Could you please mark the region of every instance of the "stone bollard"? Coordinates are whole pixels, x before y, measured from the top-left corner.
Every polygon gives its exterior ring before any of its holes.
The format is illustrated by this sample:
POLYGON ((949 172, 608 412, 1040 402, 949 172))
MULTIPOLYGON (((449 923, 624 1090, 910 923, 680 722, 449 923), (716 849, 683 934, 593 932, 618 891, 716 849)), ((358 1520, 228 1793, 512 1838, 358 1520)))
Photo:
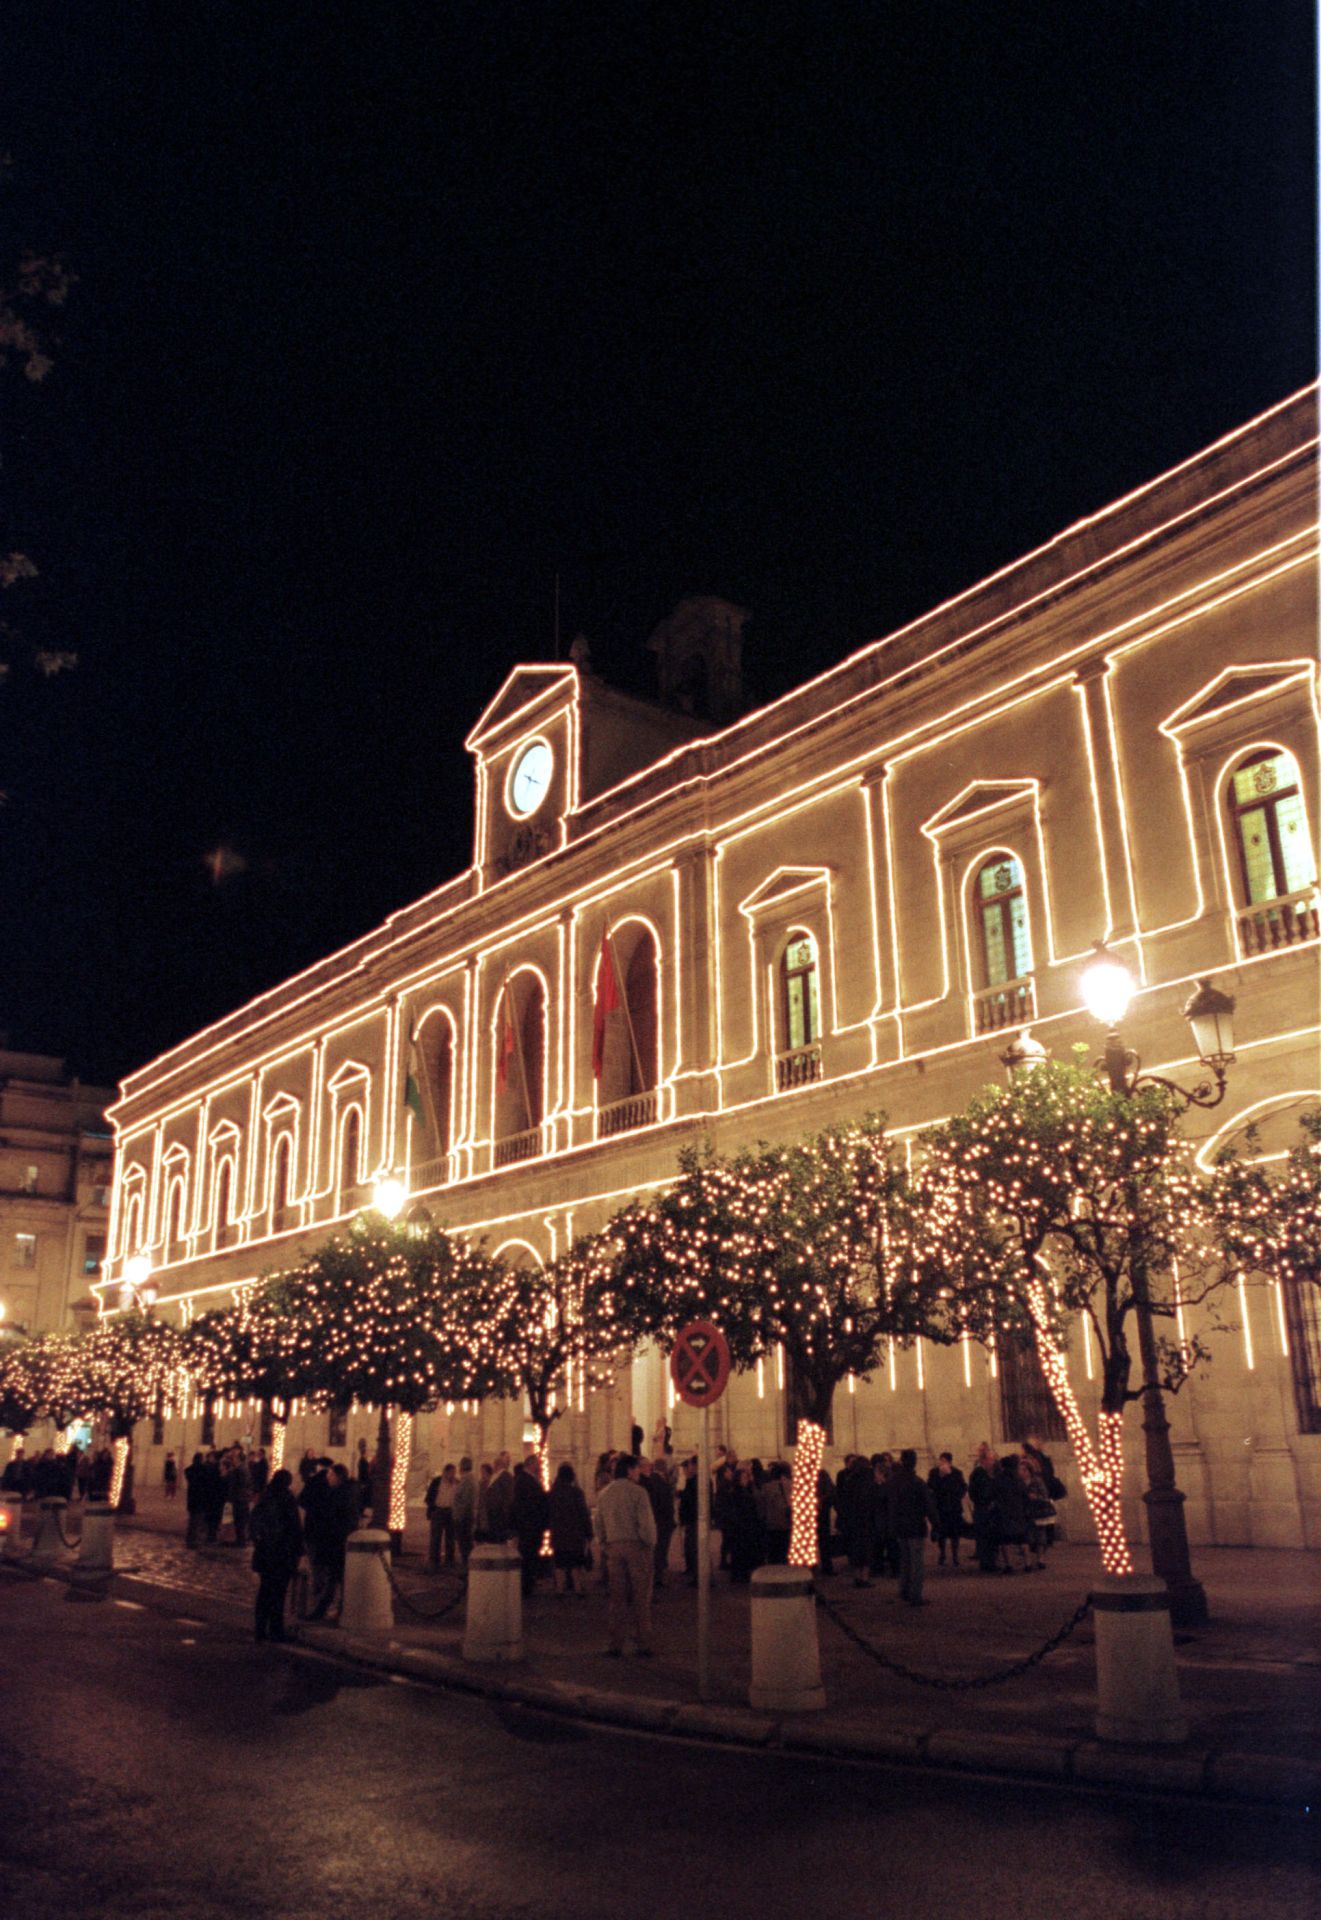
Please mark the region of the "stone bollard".
POLYGON ((39 1516, 37 1532, 31 1551, 32 1562, 52 1563, 67 1551, 63 1523, 69 1502, 64 1497, 43 1497, 39 1503, 39 1516))
POLYGON ((809 1569, 778 1565, 755 1569, 751 1583, 751 1682, 748 1699, 751 1707, 777 1713, 822 1710, 827 1704, 821 1676, 813 1578, 809 1569))
POLYGON ((515 1661, 523 1658, 521 1560, 517 1550, 507 1545, 490 1543, 475 1546, 468 1560, 466 1622, 462 1653, 469 1661, 515 1661))
POLYGON ((106 1573, 113 1571, 114 1557, 115 1515, 105 1500, 96 1499, 85 1504, 82 1516, 82 1528, 77 1565, 81 1572, 106 1573))
POLYGON ((1178 1743, 1187 1739, 1187 1725, 1181 1709, 1174 1656, 1169 1596, 1164 1581, 1152 1575, 1103 1576, 1092 1595, 1098 1686, 1097 1734, 1100 1739, 1136 1743, 1178 1743))
POLYGON ((361 1529, 347 1538, 342 1602, 339 1623, 346 1632, 369 1633, 388 1633, 394 1628, 393 1599, 388 1575, 390 1540, 386 1530, 361 1529))
POLYGON ((17 1555, 20 1550, 21 1520, 23 1504, 21 1497, 16 1495, 0 1495, 0 1557, 11 1558, 17 1555))

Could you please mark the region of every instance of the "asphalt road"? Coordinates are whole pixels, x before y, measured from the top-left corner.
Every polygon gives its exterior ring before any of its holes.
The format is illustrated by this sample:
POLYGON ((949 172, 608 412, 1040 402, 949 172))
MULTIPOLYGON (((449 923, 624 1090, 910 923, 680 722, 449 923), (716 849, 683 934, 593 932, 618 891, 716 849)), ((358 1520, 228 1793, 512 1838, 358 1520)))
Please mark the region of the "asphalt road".
POLYGON ((1316 1829, 1303 1819, 1061 1794, 1045 1789, 792 1762, 600 1732, 372 1676, 294 1649, 256 1648, 237 1634, 113 1602, 72 1600, 63 1584, 0 1580, 0 1915, 13 1920, 376 1920, 671 1919, 711 1909, 719 1920, 824 1914, 1115 1920, 1296 1916, 1315 1911, 1316 1829))

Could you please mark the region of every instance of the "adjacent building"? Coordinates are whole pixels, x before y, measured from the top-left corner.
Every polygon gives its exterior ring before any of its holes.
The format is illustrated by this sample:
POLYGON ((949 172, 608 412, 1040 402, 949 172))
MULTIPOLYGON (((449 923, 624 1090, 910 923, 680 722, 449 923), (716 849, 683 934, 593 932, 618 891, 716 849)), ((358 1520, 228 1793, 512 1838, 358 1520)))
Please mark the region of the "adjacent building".
MULTIPOLYGON (((1149 1067, 1181 1077, 1197 1071, 1180 1008, 1206 974, 1238 997, 1238 1055, 1224 1106, 1191 1119, 1213 1144, 1257 1123, 1263 1153, 1279 1151, 1321 1085, 1318 1057, 1316 389, 1306 390, 928 614, 760 710, 705 726, 734 707, 744 612, 721 601, 688 601, 654 638, 667 706, 624 697, 575 661, 517 667, 472 725, 474 851, 468 869, 362 938, 128 1076, 112 1112, 116 1149, 108 1287, 135 1251, 151 1254, 164 1310, 189 1315, 326 1236, 391 1175, 438 1221, 516 1259, 541 1260, 671 1173, 681 1144, 705 1136, 722 1152, 880 1109, 906 1141, 1000 1075, 1006 1042, 1024 1025, 1054 1051, 1099 1038, 1081 1005, 1079 971, 1102 937, 1142 983, 1125 1033, 1149 1067), (608 940, 617 982, 603 992, 608 940)), ((1172 1409, 1193 1539, 1321 1544, 1321 1343, 1315 1298, 1243 1280, 1236 1331, 1216 1338, 1214 1365, 1172 1409)), ((920 1345, 837 1399, 833 1451, 913 1444, 931 1455, 1054 1428, 1032 1355, 920 1345)), ((687 1438, 657 1354, 558 1424, 554 1444, 580 1461, 666 1414, 687 1438)), ((787 1387, 773 1356, 721 1402, 720 1426, 743 1454, 776 1455, 792 1431, 787 1387)), ((432 1458, 519 1443, 521 1408, 443 1409, 421 1425, 432 1458)), ((1085 1398, 1090 1356, 1080 1330, 1072 1360, 1085 1398)), ((305 1439, 326 1444, 322 1415, 305 1439)))
POLYGON ((114 1096, 113 1089, 86 1086, 67 1074, 63 1059, 0 1048, 0 1329, 12 1334, 64 1331, 95 1317, 97 1303, 92 1291, 106 1254, 112 1180, 113 1142, 105 1111, 114 1096))

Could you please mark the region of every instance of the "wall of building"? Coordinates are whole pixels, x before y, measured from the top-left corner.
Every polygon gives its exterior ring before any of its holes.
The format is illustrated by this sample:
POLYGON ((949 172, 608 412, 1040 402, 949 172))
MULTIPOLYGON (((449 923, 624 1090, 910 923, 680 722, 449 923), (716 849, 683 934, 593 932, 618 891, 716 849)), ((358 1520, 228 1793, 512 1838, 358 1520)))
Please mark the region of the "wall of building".
MULTIPOLYGON (((582 798, 582 741, 621 717, 572 667, 516 669, 468 737, 476 768, 474 869, 338 955, 129 1077, 115 1111, 114 1266, 140 1247, 151 1250, 166 1305, 186 1314, 313 1245, 364 1202, 374 1175, 401 1173, 446 1227, 548 1256, 632 1195, 671 1177, 680 1144, 707 1135, 722 1152, 881 1108, 906 1140, 998 1077, 1008 1028, 1025 1020, 1054 1051, 1097 1038, 1080 1004, 1079 973, 1093 941, 1105 936, 1143 983, 1125 1032, 1151 1068, 1184 1076, 1195 1069, 1181 1012, 1195 976, 1211 972, 1238 997, 1239 1050, 1226 1107, 1194 1121, 1225 1133, 1319 1088, 1316 868, 1287 911, 1245 901, 1226 792, 1234 768, 1258 749, 1291 754, 1317 848, 1315 393, 1308 391, 934 613, 722 733, 676 746, 605 793, 582 798), (644 927, 657 951, 658 1085, 627 1130, 609 1132, 591 1062, 594 980, 606 924, 620 941, 644 927), (1008 993, 986 980, 973 888, 984 864, 1009 859, 1021 880, 1031 965, 1008 993), (453 1065, 445 1155, 403 1098, 432 1022, 449 1022, 453 1065), (540 1118, 500 1074, 509 994, 543 996, 540 1118), (815 944, 821 1033, 791 1050, 778 971, 787 944, 807 934, 815 944), (553 743, 555 773, 532 834, 521 832, 502 796, 530 737, 553 743), (287 1138, 293 1179, 281 1224, 271 1170, 287 1138), (233 1219, 217 1221, 217 1187, 230 1163, 233 1219), (344 1129, 357 1114, 360 1163, 344 1168, 344 1129)), ((1209 1373, 1182 1397, 1173 1416, 1192 1531, 1200 1540, 1316 1541, 1321 1535, 1321 1435, 1301 1430, 1285 1321, 1271 1290, 1247 1287, 1209 1373)), ((1010 1439, 990 1356, 922 1347, 839 1399, 835 1451, 909 1444, 966 1458, 981 1438, 1010 1439)), ((659 1367, 644 1361, 631 1379, 563 1425, 575 1451, 624 1439, 630 1417, 664 1405, 659 1367)), ((740 1451, 768 1453, 783 1445, 782 1396, 768 1370, 735 1385, 724 1418, 740 1451)), ((448 1455, 522 1430, 516 1409, 425 1422, 425 1452, 448 1455)), ((1079 1343, 1073 1361, 1085 1399, 1088 1357, 1079 1343)))

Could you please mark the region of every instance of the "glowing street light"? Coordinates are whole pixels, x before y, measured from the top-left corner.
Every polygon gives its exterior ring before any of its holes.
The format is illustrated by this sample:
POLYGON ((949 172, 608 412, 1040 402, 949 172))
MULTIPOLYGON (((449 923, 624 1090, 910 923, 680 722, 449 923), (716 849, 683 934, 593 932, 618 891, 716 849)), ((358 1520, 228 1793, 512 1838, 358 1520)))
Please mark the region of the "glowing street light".
POLYGON ((1110 1030, 1117 1029, 1126 1015, 1136 989, 1136 983, 1129 969, 1108 950, 1104 941, 1097 941, 1094 948, 1095 956, 1084 971, 1080 983, 1085 1005, 1095 1019, 1110 1030))
POLYGON ((398 1217, 408 1199, 408 1190, 403 1182, 393 1177, 382 1177, 374 1182, 372 1192, 372 1208, 387 1219, 393 1220, 398 1217))
POLYGON ((151 1258, 143 1252, 129 1257, 126 1262, 119 1292, 119 1307, 126 1312, 136 1307, 149 1315, 158 1297, 159 1289, 154 1277, 151 1258))

